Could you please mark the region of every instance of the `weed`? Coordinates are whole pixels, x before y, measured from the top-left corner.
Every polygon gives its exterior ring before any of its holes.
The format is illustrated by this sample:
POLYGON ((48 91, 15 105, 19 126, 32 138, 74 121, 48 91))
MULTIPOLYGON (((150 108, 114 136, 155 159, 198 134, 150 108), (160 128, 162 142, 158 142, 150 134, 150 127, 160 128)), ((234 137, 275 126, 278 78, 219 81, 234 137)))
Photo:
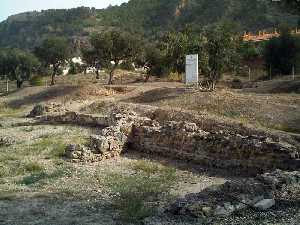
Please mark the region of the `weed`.
POLYGON ((139 160, 132 163, 131 164, 132 169, 138 172, 143 172, 150 175, 151 174, 153 174, 159 172, 159 165, 157 163, 153 163, 145 160, 139 160))
POLYGON ((22 131, 27 132, 32 132, 34 129, 34 127, 30 126, 29 127, 25 127, 21 129, 22 131))
POLYGON ((231 111, 226 111, 222 114, 226 117, 233 118, 237 118, 241 116, 241 113, 237 111, 235 111, 229 110, 231 111))
POLYGON ((37 184, 38 183, 43 184, 47 181, 57 179, 62 177, 66 175, 67 171, 66 171, 63 169, 58 169, 50 173, 49 173, 45 171, 36 172, 30 175, 23 178, 20 182, 20 184, 24 184, 28 186, 31 185, 37 184), (43 182, 43 183, 40 182, 44 181, 43 182))
POLYGON ((137 171, 135 175, 122 175, 115 173, 109 174, 106 178, 106 183, 113 194, 113 204, 120 212, 120 216, 123 222, 135 223, 140 221, 146 217, 150 216, 155 210, 155 206, 150 203, 156 201, 164 194, 168 194, 170 189, 176 180, 176 176, 175 169, 156 165, 150 162, 145 161, 143 162, 138 162, 132 165, 132 168, 137 171))
POLYGON ((25 164, 25 170, 28 172, 40 172, 44 170, 44 169, 39 163, 35 162, 29 162, 25 164))
POLYGON ((7 103, 3 102, 1 102, 0 105, 0 116, 10 117, 13 116, 17 116, 17 114, 18 114, 23 111, 21 109, 17 109, 10 107, 7 103))

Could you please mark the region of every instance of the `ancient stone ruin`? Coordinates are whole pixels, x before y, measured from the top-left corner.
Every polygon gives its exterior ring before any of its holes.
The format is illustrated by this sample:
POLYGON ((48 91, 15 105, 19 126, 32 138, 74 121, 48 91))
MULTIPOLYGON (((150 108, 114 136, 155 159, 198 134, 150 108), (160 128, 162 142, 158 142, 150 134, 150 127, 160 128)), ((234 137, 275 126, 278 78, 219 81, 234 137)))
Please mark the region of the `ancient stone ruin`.
POLYGON ((300 172, 283 172, 278 170, 273 173, 264 173, 277 169, 292 171, 300 169, 299 147, 288 141, 283 140, 275 134, 253 129, 239 125, 221 122, 206 117, 194 118, 188 114, 172 114, 161 109, 149 110, 139 114, 132 110, 127 110, 115 108, 107 115, 96 115, 73 112, 61 112, 35 117, 39 122, 48 123, 67 123, 88 126, 102 127, 100 135, 91 135, 88 142, 84 145, 73 144, 66 147, 65 156, 73 162, 94 162, 118 156, 123 152, 133 150, 175 158, 203 165, 253 174, 265 174, 239 181, 231 181, 216 187, 211 187, 197 194, 187 195, 184 199, 180 199, 172 205, 169 211, 175 214, 193 215, 198 217, 205 216, 229 215, 235 211, 250 207, 265 210, 271 207, 275 204, 273 193, 284 185, 300 183, 300 172))
MULTIPOLYGON (((83 114, 74 112, 59 113, 40 117, 40 121, 51 123, 71 123, 81 125, 96 126, 103 127, 100 135, 91 135, 89 142, 85 145, 72 145, 67 147, 65 155, 73 161, 85 161, 92 162, 116 156, 127 150, 133 149, 133 150, 175 158, 214 167, 239 170, 254 173, 259 173, 273 169, 294 170, 300 167, 299 151, 296 147, 273 136, 253 131, 240 131, 240 127, 233 131, 223 126, 223 129, 217 129, 214 127, 210 130, 201 128, 198 124, 191 122, 157 120, 138 115, 134 111, 123 113, 117 110, 108 116, 83 114)), ((204 123, 203 127, 208 128, 204 123)))

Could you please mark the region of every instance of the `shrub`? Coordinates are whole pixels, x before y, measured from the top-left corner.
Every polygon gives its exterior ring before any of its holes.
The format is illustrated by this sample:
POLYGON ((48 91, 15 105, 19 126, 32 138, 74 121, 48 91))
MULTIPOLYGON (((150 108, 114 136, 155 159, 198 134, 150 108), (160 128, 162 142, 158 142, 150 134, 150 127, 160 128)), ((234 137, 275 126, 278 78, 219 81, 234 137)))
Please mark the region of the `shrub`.
POLYGON ((121 63, 119 67, 121 69, 130 71, 134 71, 135 69, 135 68, 132 64, 132 62, 125 61, 121 63))
POLYGON ((35 76, 31 78, 29 82, 31 84, 29 85, 36 86, 43 86, 44 85, 44 81, 43 81, 42 77, 38 76, 35 76))

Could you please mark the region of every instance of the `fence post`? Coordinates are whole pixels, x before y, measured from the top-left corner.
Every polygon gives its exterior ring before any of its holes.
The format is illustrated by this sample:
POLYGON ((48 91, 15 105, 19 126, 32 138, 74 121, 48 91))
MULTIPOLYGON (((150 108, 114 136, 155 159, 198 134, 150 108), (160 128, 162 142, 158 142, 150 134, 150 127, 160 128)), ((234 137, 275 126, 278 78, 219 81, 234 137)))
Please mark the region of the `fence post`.
POLYGON ((249 81, 251 81, 251 67, 249 65, 249 72, 248 70, 249 74, 249 81))
POLYGON ((7 77, 8 76, 5 76, 6 80, 6 91, 8 94, 9 90, 9 81, 7 77))

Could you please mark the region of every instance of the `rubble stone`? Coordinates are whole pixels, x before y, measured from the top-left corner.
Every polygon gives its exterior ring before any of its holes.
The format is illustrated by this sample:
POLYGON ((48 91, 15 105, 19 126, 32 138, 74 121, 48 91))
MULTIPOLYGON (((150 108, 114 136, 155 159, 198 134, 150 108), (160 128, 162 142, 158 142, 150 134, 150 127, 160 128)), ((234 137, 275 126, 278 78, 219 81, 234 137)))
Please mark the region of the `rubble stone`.
POLYGON ((245 209, 249 207, 256 208, 263 211, 267 210, 275 205, 274 192, 280 191, 283 185, 297 185, 300 184, 300 180, 298 178, 300 174, 300 171, 289 172, 278 170, 276 172, 260 175, 255 178, 251 178, 234 181, 229 181, 222 185, 210 187, 198 193, 189 194, 182 198, 178 199, 166 210, 176 215, 190 215, 198 217, 203 217, 203 213, 199 213, 199 209, 209 208, 213 213, 209 215, 222 216, 226 216, 230 215, 236 211, 245 209), (280 180, 282 185, 270 185, 262 178, 271 176, 269 175, 272 174, 273 179, 280 180), (296 181, 291 183, 290 180, 296 181))
POLYGON ((264 199, 260 201, 254 205, 254 207, 260 210, 264 211, 274 206, 275 204, 275 200, 273 199, 264 199))
POLYGON ((16 141, 10 137, 5 136, 1 136, 3 137, 0 137, 0 147, 5 146, 9 146, 13 145, 16 141))

